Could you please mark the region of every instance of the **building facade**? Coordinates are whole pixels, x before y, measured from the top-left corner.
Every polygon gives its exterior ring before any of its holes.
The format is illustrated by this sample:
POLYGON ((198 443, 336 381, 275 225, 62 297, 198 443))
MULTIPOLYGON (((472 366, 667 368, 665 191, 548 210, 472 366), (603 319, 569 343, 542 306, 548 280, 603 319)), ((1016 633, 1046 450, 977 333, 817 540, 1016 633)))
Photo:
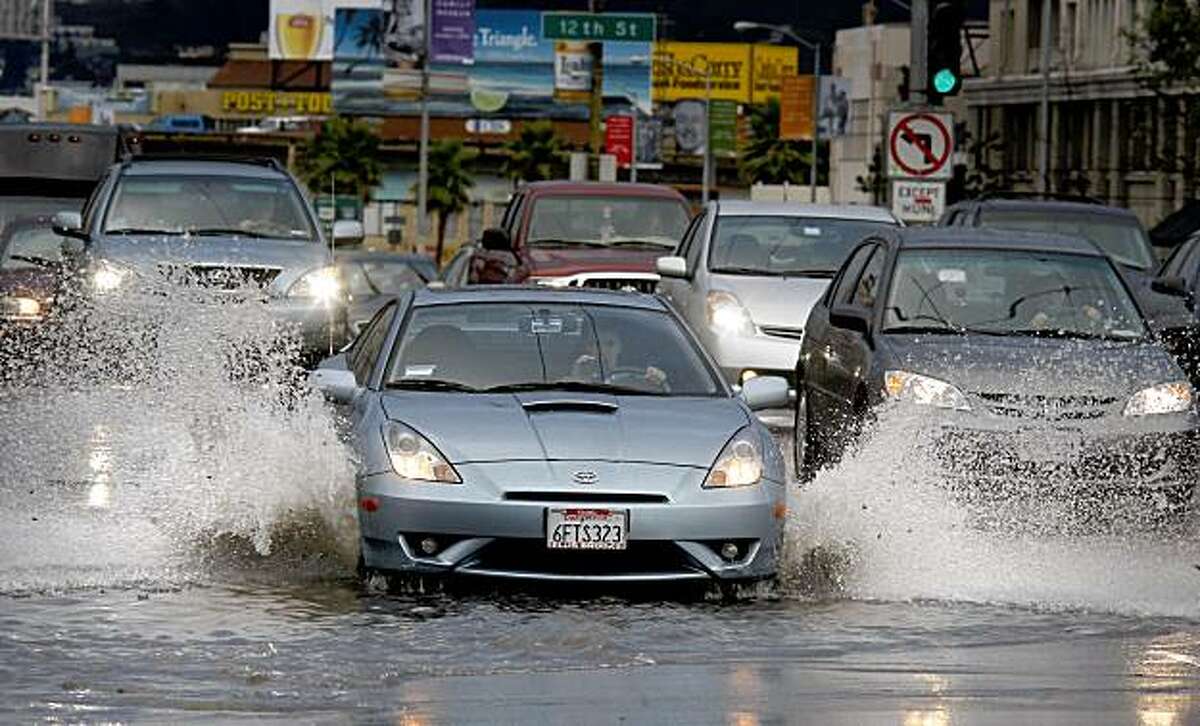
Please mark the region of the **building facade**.
POLYGON ((1139 16, 1152 0, 991 0, 989 21, 991 65, 984 77, 965 82, 976 169, 996 187, 1031 191, 1039 189, 1039 106, 1043 91, 1041 35, 1042 2, 1050 2, 1049 146, 1048 187, 1053 192, 1086 195, 1133 209, 1146 224, 1153 225, 1194 195, 1195 174, 1187 173, 1180 160, 1197 156, 1194 135, 1185 133, 1171 104, 1143 87, 1135 72, 1128 34, 1136 30, 1139 16))

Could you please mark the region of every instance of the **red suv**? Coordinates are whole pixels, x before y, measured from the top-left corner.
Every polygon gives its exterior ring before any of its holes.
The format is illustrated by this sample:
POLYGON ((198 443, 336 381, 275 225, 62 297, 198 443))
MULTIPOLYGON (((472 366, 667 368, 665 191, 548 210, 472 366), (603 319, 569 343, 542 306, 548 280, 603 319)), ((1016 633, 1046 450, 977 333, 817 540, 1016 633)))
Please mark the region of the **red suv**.
POLYGON ((658 276, 654 271, 656 259, 673 251, 690 221, 690 208, 683 195, 668 187, 644 184, 549 181, 524 184, 515 194, 498 227, 485 230, 479 246, 471 250, 469 266, 460 282, 468 284, 535 283, 554 286, 595 287, 653 292, 658 276))

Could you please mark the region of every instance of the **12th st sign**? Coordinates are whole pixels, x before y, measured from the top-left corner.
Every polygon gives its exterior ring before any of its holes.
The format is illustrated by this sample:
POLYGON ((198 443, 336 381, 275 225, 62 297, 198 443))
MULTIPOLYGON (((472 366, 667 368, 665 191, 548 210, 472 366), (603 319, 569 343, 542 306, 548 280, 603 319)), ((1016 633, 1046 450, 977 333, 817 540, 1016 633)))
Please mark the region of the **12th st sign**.
POLYGON ((653 42, 655 38, 656 15, 652 14, 603 14, 556 12, 544 12, 542 16, 542 37, 546 39, 590 41, 624 41, 653 42))
POLYGON ((950 114, 919 112, 897 112, 890 114, 888 138, 889 160, 889 178, 948 179, 952 176, 953 132, 953 118, 950 114))

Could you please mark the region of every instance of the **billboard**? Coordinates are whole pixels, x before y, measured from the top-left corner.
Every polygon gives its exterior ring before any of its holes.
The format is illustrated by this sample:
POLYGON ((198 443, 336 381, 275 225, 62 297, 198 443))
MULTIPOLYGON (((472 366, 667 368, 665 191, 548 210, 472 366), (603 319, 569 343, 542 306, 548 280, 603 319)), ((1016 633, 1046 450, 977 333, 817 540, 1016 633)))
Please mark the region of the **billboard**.
MULTIPOLYGON (((386 0, 269 0, 268 52, 271 60, 296 60, 301 61, 320 60, 327 61, 333 59, 334 27, 337 9, 343 7, 366 8, 380 8, 386 0)), ((414 0, 418 5, 422 0, 414 0)))
POLYGON ((715 100, 724 100, 742 103, 761 103, 779 96, 782 78, 796 75, 798 64, 797 48, 762 44, 659 42, 654 45, 653 84, 655 102, 671 102, 689 99, 704 99, 706 92, 706 79, 711 69, 711 97, 715 100))
POLYGON ((798 49, 794 47, 760 44, 752 46, 752 87, 749 101, 756 104, 765 103, 769 98, 779 98, 783 78, 798 75, 798 49))
POLYGON ((821 138, 828 139, 845 135, 849 129, 851 110, 850 96, 851 88, 851 80, 845 77, 829 76, 822 76, 820 87, 820 111, 818 123, 821 138))
MULTIPOLYGON (((541 15, 538 11, 477 9, 474 13, 471 65, 431 63, 430 113, 436 116, 471 117, 587 119, 586 97, 591 83, 590 57, 585 61, 577 47, 540 38, 541 15)), ((390 24, 385 12, 377 10, 340 9, 337 14, 332 85, 335 109, 340 113, 378 116, 419 114, 419 76, 413 64, 385 51, 377 28, 390 24)), ((650 43, 605 43, 604 48, 604 94, 634 101, 648 112, 650 105, 650 43)))
POLYGON ((473 59, 473 44, 475 28, 475 0, 432 0, 431 7, 432 20, 430 38, 430 62, 455 64, 470 63, 473 59))

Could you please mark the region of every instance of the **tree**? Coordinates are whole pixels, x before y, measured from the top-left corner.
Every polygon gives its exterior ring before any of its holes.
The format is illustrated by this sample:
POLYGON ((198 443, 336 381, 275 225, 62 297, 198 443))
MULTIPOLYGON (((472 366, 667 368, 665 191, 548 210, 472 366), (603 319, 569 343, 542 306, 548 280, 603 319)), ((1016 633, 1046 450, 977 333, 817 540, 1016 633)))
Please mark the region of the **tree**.
MULTIPOLYGON (((813 156, 811 141, 784 140, 779 138, 780 118, 780 105, 778 99, 769 99, 767 103, 751 107, 749 116, 750 128, 750 137, 739 160, 740 172, 746 183, 783 184, 807 184, 813 156)), ((822 182, 823 170, 819 164, 818 169, 818 184, 822 182)))
POLYGON ((1150 168, 1160 171, 1181 174, 1186 198, 1194 197, 1200 177, 1200 165, 1197 160, 1197 138, 1200 134, 1200 96, 1196 93, 1200 85, 1200 7, 1190 0, 1156 0, 1139 19, 1133 31, 1126 34, 1133 56, 1132 60, 1140 84, 1155 95, 1155 103, 1145 107, 1146 113, 1130 114, 1134 127, 1128 130, 1127 136, 1132 142, 1145 145, 1150 168), (1155 136, 1153 125, 1161 120, 1165 134, 1161 144, 1145 143, 1155 136))
POLYGON ((333 117, 324 123, 319 133, 303 146, 299 167, 300 176, 316 195, 327 191, 332 177, 338 192, 356 195, 364 201, 368 199, 371 189, 379 184, 382 174, 379 158, 379 138, 367 123, 340 117, 333 117))
MULTIPOLYGON (((450 217, 464 210, 470 202, 469 190, 473 187, 473 180, 465 168, 466 152, 461 141, 443 141, 430 145, 428 160, 427 195, 427 210, 438 213, 435 261, 440 270, 444 248, 445 228, 450 217)), ((418 193, 418 183, 411 188, 414 195, 418 193)))
POLYGON ((515 183, 523 181, 533 181, 557 178, 561 176, 564 158, 566 152, 565 143, 556 133, 552 123, 548 120, 523 124, 516 138, 504 145, 509 155, 503 166, 503 174, 515 183))

